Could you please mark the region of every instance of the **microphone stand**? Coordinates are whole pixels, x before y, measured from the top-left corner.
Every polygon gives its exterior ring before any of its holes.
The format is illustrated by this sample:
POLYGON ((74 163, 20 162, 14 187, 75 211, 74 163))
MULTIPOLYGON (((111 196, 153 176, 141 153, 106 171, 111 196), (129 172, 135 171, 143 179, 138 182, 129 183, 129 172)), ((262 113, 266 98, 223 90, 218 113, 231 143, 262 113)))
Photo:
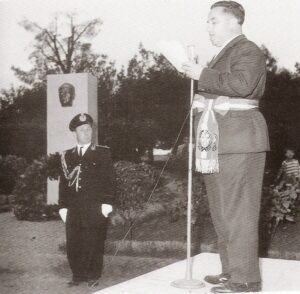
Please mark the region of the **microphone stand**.
MULTIPOLYGON (((185 279, 176 280, 171 283, 171 285, 178 288, 189 289, 196 289, 201 288, 206 286, 202 281, 198 280, 192 278, 192 271, 191 248, 191 223, 192 201, 192 179, 193 173, 192 175, 193 161, 193 118, 192 107, 194 92, 194 81, 195 80, 191 79, 190 96, 190 103, 189 126, 189 142, 188 165, 188 190, 187 213, 187 250, 186 271, 186 275, 185 279)), ((188 55, 190 61, 194 62, 194 45, 190 45, 188 48, 188 55)))

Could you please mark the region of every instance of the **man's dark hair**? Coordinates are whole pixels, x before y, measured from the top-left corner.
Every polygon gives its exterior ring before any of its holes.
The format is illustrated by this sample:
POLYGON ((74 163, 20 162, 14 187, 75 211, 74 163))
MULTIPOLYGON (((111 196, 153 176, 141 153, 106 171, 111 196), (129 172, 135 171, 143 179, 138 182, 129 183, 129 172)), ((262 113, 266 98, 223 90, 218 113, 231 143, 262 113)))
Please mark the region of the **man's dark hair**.
POLYGON ((223 8, 225 13, 229 13, 233 15, 233 16, 237 18, 239 24, 241 25, 244 23, 245 15, 245 11, 242 5, 234 1, 218 1, 211 6, 211 9, 218 7, 222 7, 223 8))

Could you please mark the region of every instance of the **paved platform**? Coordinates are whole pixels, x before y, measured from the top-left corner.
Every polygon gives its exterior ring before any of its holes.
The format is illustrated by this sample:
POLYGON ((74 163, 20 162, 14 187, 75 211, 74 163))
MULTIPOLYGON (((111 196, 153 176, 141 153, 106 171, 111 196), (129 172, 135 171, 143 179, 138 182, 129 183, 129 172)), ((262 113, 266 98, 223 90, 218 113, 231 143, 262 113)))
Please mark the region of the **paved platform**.
MULTIPOLYGON (((133 279, 96 292, 93 294, 183 294, 192 293, 199 294, 210 293, 211 285, 205 283, 205 287, 200 289, 192 290, 181 289, 171 286, 171 282, 175 280, 184 278, 185 275, 186 261, 181 261, 162 268, 137 277, 133 279)), ((291 293, 290 290, 294 293, 300 293, 300 261, 264 258, 260 260, 263 283, 263 293, 291 293)), ((193 278, 203 280, 205 275, 219 273, 221 268, 218 255, 210 253, 203 253, 193 257, 193 278)))

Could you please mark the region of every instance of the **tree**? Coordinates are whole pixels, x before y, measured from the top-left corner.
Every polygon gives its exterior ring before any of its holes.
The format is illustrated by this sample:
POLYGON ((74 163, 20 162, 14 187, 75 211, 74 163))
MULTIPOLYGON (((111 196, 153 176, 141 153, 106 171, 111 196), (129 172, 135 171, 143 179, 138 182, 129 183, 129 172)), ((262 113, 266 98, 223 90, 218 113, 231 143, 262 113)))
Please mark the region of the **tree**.
POLYGON ((36 158, 43 154, 46 154, 46 94, 45 87, 37 87, 29 89, 22 87, 16 89, 12 88, 6 91, 2 91, 0 98, 2 106, 0 112, 0 154, 4 155, 9 154, 13 154, 30 159, 36 158))
POLYGON ((300 63, 298 62, 296 62, 295 65, 296 74, 299 78, 300 76, 300 63))
MULTIPOLYGON (((276 59, 267 48, 263 47, 262 49, 266 56, 267 72, 267 79, 265 93, 260 103, 260 107, 266 119, 268 126, 270 136, 271 152, 268 162, 269 167, 273 168, 278 166, 282 160, 284 147, 290 146, 291 145, 296 148, 300 148, 300 135, 299 137, 300 123, 299 115, 300 109, 300 77, 284 68, 278 68, 276 59)), ((296 72, 297 70, 297 62, 296 64, 296 72)))
POLYGON ((272 55, 270 51, 263 45, 262 44, 261 49, 264 54, 266 59, 266 63, 267 71, 269 72, 276 73, 277 69, 278 69, 277 62, 276 58, 272 55))
POLYGON ((130 60, 126 71, 120 79, 116 94, 114 95, 115 105, 115 116, 123 126, 128 125, 127 140, 127 145, 131 145, 131 149, 137 149, 141 155, 144 151, 148 151, 149 155, 149 159, 153 158, 152 154, 153 148, 158 140, 160 141, 167 142, 167 147, 172 146, 188 110, 188 99, 189 83, 187 79, 176 71, 167 61, 164 57, 145 49, 141 44, 138 53, 130 60))
POLYGON ((75 21, 75 15, 66 14, 62 17, 67 19, 68 24, 63 23, 59 23, 59 19, 57 15, 54 20, 47 27, 43 27, 36 23, 28 20, 23 20, 20 24, 25 30, 34 34, 34 51, 30 54, 29 58, 33 64, 33 69, 26 71, 12 65, 12 69, 18 78, 25 83, 32 85, 35 82, 45 81, 46 74, 62 73, 81 72, 95 63, 100 56, 91 52, 91 44, 86 42, 85 41, 94 37, 99 33, 102 23, 101 19, 97 18, 89 21, 76 24, 75 21), (67 27, 69 34, 64 34, 60 33, 61 27, 67 27))

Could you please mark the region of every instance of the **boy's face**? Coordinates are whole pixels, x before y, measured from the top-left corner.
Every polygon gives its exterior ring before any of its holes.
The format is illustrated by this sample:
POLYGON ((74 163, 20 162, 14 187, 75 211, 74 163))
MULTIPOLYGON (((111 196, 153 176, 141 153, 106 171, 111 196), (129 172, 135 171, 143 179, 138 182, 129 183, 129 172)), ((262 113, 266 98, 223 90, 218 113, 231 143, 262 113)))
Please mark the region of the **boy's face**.
POLYGON ((291 159, 293 158, 295 154, 293 150, 286 150, 286 154, 285 152, 286 158, 291 159))

